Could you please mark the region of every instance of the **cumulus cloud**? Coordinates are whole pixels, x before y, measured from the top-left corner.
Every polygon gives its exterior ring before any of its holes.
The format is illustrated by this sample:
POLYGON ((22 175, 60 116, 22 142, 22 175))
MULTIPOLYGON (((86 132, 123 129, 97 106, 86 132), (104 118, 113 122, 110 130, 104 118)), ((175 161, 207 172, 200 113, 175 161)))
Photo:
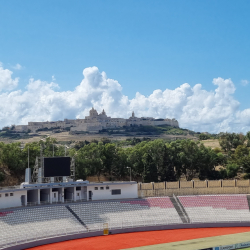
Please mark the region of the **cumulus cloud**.
MULTIPOLYGON (((217 133, 223 131, 245 132, 250 130, 250 109, 246 109, 242 111, 239 108, 240 103, 234 98, 235 87, 231 79, 216 78, 212 80, 215 87, 215 91, 208 91, 202 88, 202 84, 197 84, 193 87, 186 83, 173 90, 168 89, 162 90, 158 89, 153 91, 152 95, 146 96, 137 92, 134 98, 130 99, 122 93, 122 87, 118 81, 108 78, 105 72, 100 72, 97 67, 90 67, 83 70, 83 81, 72 91, 59 91, 59 85, 53 82, 47 82, 40 80, 30 79, 26 87, 25 91, 18 90, 10 92, 4 92, 0 93, 0 127, 12 124, 26 124, 30 121, 50 121, 61 120, 65 118, 83 118, 88 115, 89 109, 93 106, 100 112, 104 108, 107 114, 112 117, 121 117, 128 118, 134 110, 137 117, 176 118, 179 122, 181 128, 188 128, 197 131, 205 131, 217 133)), ((2 75, 3 69, 0 73, 0 79, 4 77, 2 75)))
POLYGON ((241 83, 243 86, 247 86, 249 82, 248 80, 241 80, 241 83))
POLYGON ((11 90, 17 87, 18 83, 18 78, 12 79, 12 76, 13 72, 7 69, 4 69, 2 65, 2 63, 0 63, 0 93, 3 90, 11 90))
POLYGON ((23 67, 19 64, 17 63, 13 68, 17 70, 21 70, 23 67))

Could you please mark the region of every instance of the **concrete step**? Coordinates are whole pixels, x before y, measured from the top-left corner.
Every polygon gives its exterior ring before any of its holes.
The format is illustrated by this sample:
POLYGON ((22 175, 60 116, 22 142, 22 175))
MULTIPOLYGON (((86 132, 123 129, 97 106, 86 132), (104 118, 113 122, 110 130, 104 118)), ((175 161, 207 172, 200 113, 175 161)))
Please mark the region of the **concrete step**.
POLYGON ((250 195, 247 195, 247 197, 249 209, 250 211, 250 195))
POLYGON ((177 202, 174 197, 170 197, 170 199, 175 208, 183 223, 189 223, 190 221, 188 216, 184 208, 180 202, 179 202, 177 197, 177 202))
POLYGON ((83 222, 79 216, 68 206, 65 206, 76 219, 87 229, 88 229, 87 225, 83 222))

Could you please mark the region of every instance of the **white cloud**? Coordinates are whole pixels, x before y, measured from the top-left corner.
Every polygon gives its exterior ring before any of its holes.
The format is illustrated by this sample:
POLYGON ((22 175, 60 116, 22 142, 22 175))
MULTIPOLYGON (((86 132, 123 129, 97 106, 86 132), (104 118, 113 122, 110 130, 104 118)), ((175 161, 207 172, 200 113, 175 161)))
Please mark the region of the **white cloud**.
POLYGON ((13 69, 20 70, 23 68, 20 64, 17 63, 13 68, 13 69))
POLYGON ((53 82, 57 80, 56 79, 54 75, 53 74, 52 79, 53 82))
POLYGON ((97 67, 90 67, 83 70, 83 81, 72 91, 59 91, 59 86, 53 82, 49 83, 41 80, 30 79, 25 91, 19 90, 0 94, 0 127, 12 124, 27 124, 28 121, 48 121, 61 120, 65 118, 83 118, 88 112, 93 105, 99 112, 104 108, 108 115, 112 117, 122 117, 126 118, 130 116, 133 109, 137 117, 175 118, 179 121, 180 127, 192 129, 196 131, 202 131, 215 132, 226 131, 245 132, 250 130, 250 108, 240 111, 239 107, 240 103, 234 98, 235 87, 231 79, 216 78, 212 80, 215 87, 215 91, 205 91, 200 83, 192 87, 187 83, 182 84, 181 86, 173 90, 168 89, 162 90, 155 90, 150 96, 145 96, 138 92, 136 93, 134 98, 130 99, 122 93, 122 86, 115 80, 108 78, 105 72, 100 72, 97 67))
POLYGON ((4 90, 11 90, 17 87, 18 83, 18 78, 12 79, 12 76, 13 72, 7 69, 4 69, 2 65, 2 63, 0 63, 0 92, 4 90))
POLYGON ((248 80, 241 80, 241 83, 243 86, 247 86, 249 82, 248 80))

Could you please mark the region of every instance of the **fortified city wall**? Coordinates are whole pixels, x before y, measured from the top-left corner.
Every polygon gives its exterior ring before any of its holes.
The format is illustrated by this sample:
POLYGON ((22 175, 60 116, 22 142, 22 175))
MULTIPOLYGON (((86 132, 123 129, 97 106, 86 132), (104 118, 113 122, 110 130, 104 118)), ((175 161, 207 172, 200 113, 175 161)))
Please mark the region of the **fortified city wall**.
POLYGON ((89 112, 89 116, 86 116, 85 119, 65 119, 64 121, 44 122, 28 122, 28 125, 19 125, 15 126, 15 132, 26 132, 30 130, 31 132, 35 132, 39 129, 49 128, 47 129, 56 128, 64 129, 66 128, 70 128, 70 131, 77 132, 81 132, 81 131, 98 133, 101 129, 110 129, 121 128, 124 126, 152 126, 167 125, 175 127, 179 127, 178 121, 175 119, 155 119, 151 117, 143 117, 139 118, 135 116, 134 112, 132 112, 132 116, 128 119, 120 118, 112 118, 107 116, 104 110, 99 114, 97 112, 93 107, 89 112))

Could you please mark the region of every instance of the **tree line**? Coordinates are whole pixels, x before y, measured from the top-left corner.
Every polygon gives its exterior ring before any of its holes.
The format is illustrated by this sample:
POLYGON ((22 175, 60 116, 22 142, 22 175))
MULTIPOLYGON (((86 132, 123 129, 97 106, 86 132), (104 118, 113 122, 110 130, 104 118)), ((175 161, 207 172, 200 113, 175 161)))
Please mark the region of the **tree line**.
POLYGON ((67 148, 63 145, 58 144, 55 138, 48 137, 38 142, 27 143, 22 147, 21 143, 14 143, 6 144, 0 141, 0 182, 3 181, 7 170, 14 176, 18 177, 20 181, 23 181, 24 170, 28 165, 28 150, 29 152, 29 163, 31 168, 34 166, 36 157, 42 155, 47 157, 68 155, 75 158, 76 168, 76 178, 81 179, 85 179, 89 176, 96 176, 100 179, 101 174, 105 176, 110 180, 122 180, 128 178, 131 169, 132 179, 144 182, 175 181, 184 178, 188 181, 198 177, 200 180, 209 179, 217 179, 234 178, 239 171, 244 172, 247 179, 250 175, 250 132, 245 136, 241 134, 229 133, 225 133, 221 134, 219 141, 221 148, 217 148, 213 149, 205 146, 201 141, 195 141, 186 139, 169 142, 159 139, 142 141, 134 138, 131 142, 132 145, 122 146, 105 139, 101 141, 83 142, 76 143, 73 147, 67 148), (215 167, 221 166, 220 170, 215 167))

